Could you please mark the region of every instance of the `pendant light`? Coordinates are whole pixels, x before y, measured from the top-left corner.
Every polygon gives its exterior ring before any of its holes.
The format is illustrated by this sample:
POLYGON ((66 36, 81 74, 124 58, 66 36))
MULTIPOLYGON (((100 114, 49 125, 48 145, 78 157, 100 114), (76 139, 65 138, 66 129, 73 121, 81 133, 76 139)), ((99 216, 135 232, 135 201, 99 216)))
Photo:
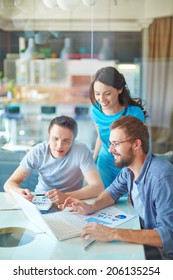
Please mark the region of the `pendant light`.
POLYGON ((66 11, 70 11, 72 10, 79 4, 80 0, 57 0, 57 2, 60 8, 61 8, 66 11))
POLYGON ((97 0, 82 0, 83 4, 87 6, 92 6, 96 4, 97 0))
POLYGON ((57 0, 43 0, 44 5, 49 8, 54 8, 58 7, 58 5, 57 0))

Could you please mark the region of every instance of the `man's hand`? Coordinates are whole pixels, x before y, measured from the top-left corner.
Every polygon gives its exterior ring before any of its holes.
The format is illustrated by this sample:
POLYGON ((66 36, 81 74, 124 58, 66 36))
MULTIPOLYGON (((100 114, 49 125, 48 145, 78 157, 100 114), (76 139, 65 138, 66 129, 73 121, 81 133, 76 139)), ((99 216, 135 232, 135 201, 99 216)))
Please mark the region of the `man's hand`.
POLYGON ((69 211, 74 212, 76 212, 80 214, 86 215, 90 214, 94 212, 92 208, 92 205, 85 203, 85 202, 78 199, 73 198, 69 197, 65 200, 65 201, 63 205, 62 204, 62 209, 66 209, 64 208, 69 207, 73 208, 69 211))
POLYGON ((115 230, 115 229, 108 227, 98 223, 92 222, 90 223, 89 223, 84 227, 82 231, 81 236, 86 239, 93 238, 94 240, 101 241, 112 241, 113 239, 113 234, 115 230))
POLYGON ((58 190, 54 189, 49 191, 44 195, 47 197, 54 203, 58 205, 63 204, 66 198, 68 197, 67 194, 64 193, 58 190))
POLYGON ((26 199, 30 201, 32 201, 33 197, 33 196, 30 191, 31 190, 27 189, 17 188, 16 192, 18 193, 26 199))

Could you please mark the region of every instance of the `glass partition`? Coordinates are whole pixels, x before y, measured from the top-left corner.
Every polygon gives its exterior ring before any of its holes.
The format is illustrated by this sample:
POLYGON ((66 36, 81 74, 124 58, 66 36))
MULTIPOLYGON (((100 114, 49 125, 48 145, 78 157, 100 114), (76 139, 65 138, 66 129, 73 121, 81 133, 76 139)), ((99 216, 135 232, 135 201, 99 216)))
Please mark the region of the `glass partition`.
MULTIPOLYGON (((105 66, 115 66, 125 77, 132 96, 142 98, 149 114, 148 123, 150 130, 153 151, 159 153, 166 152, 173 149, 172 132, 172 118, 173 102, 168 92, 172 89, 172 82, 171 75, 173 71, 172 63, 173 53, 162 55, 162 62, 167 62, 167 66, 162 66, 162 73, 158 72, 155 65, 160 58, 150 53, 151 29, 156 19, 167 18, 172 18, 173 9, 171 0, 162 1, 132 0, 73 0, 69 1, 47 0, 26 0, 6 1, 0 0, 0 120, 0 145, 6 147, 10 145, 21 146, 31 146, 47 138, 47 129, 50 119, 56 115, 67 114, 76 118, 80 127, 78 139, 86 143, 91 150, 94 148, 96 134, 90 118, 90 111, 89 86, 93 76, 98 69, 105 66), (165 94, 161 88, 164 84, 164 79, 161 83, 159 76, 164 72, 166 81, 165 94), (155 108, 156 101, 159 108, 160 112, 155 108), (159 87, 153 90, 153 83, 159 87), (151 73, 155 76, 154 81, 151 77, 151 73), (17 113, 15 110, 17 105, 19 109, 17 113), (51 108, 44 111, 45 106, 51 108), (160 91, 158 99, 156 94, 160 91), (54 106, 54 111, 50 110, 54 106)), ((171 49, 172 33, 168 38, 168 50, 171 49)), ((159 45, 159 40, 155 39, 155 43, 159 45)), ((158 31, 157 36, 161 36, 161 32, 158 31)))

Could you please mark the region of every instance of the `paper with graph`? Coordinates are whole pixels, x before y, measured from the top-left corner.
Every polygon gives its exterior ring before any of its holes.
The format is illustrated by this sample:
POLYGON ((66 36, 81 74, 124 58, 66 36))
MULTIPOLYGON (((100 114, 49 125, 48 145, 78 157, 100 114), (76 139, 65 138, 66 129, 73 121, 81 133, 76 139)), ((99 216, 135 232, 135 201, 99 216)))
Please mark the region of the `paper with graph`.
POLYGON ((119 209, 114 206, 110 206, 110 207, 105 208, 94 213, 86 216, 84 215, 79 215, 87 222, 96 222, 113 228, 133 218, 134 216, 135 215, 128 214, 119 209))

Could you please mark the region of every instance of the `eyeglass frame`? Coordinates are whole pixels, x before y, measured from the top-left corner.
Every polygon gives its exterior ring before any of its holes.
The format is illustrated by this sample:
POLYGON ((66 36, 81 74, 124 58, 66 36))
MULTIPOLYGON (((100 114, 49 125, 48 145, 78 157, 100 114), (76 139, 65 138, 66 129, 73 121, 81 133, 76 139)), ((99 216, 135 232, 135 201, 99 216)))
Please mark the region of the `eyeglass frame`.
POLYGON ((132 139, 128 139, 123 141, 114 141, 112 142, 108 141, 108 147, 110 148, 112 146, 115 148, 121 144, 126 142, 130 142, 135 139, 130 138, 132 139))

